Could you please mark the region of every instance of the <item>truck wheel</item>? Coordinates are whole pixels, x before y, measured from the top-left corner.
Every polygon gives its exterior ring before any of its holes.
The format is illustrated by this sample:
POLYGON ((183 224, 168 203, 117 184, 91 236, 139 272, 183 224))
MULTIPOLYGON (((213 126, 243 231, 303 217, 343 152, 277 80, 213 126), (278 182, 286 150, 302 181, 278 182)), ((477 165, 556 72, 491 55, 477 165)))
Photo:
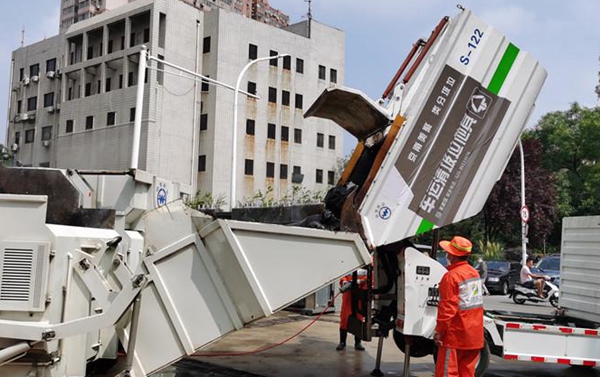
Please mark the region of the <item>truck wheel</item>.
MULTIPOLYGON (((423 337, 417 336, 411 336, 410 356, 418 358, 427 356, 435 352, 435 347, 433 341, 429 339, 423 337)), ((394 341, 397 347, 405 354, 405 335, 398 331, 394 330, 393 335, 394 341)))
POLYGON ((490 358, 490 352, 489 347, 487 341, 484 341, 484 346, 480 352, 480 356, 477 364, 475 370, 475 377, 483 377, 486 373, 487 370, 489 366, 490 358))
MULTIPOLYGON (((488 344, 486 340, 484 340, 484 346, 480 352, 480 356, 475 368, 475 377, 481 377, 485 376, 485 374, 489 366, 490 358, 490 352, 488 344)), ((437 362, 437 346, 433 352, 434 364, 437 362)))
POLYGON ((526 300, 525 298, 519 298, 519 294, 515 292, 514 291, 512 297, 514 302, 517 304, 524 304, 526 300))

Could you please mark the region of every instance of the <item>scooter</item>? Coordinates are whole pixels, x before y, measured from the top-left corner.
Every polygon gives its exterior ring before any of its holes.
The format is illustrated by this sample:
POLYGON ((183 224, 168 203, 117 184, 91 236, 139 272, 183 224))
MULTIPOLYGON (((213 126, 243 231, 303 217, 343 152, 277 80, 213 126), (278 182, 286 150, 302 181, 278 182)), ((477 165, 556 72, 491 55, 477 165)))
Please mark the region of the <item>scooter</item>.
POLYGON ((513 292, 511 292, 510 296, 516 304, 523 304, 527 301, 536 303, 543 302, 549 302, 554 307, 558 307, 559 295, 559 289, 556 285, 551 282, 549 277, 545 275, 544 298, 538 296, 537 288, 527 288, 519 284, 515 286, 513 292))

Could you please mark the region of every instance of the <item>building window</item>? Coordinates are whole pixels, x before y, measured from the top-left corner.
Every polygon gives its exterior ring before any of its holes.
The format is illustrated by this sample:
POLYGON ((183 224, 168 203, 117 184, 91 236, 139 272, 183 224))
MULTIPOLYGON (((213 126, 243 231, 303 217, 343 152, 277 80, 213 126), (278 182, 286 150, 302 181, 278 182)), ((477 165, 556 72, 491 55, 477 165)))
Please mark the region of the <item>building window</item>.
POLYGON ((318 78, 324 80, 326 79, 326 67, 321 65, 319 65, 318 68, 318 78))
POLYGON ((328 139, 328 143, 329 149, 334 150, 335 150, 336 146, 335 137, 334 135, 330 135, 328 139))
POLYGON ((205 37, 204 36, 203 43, 203 53, 209 53, 211 48, 211 37, 209 36, 205 37))
POLYGON ((337 70, 333 69, 330 69, 330 82, 333 83, 337 83, 337 70))
POLYGON ((20 132, 15 132, 15 138, 14 140, 15 144, 19 145, 20 143, 20 132))
POLYGON ((255 82, 248 81, 247 90, 248 93, 252 94, 256 94, 257 87, 255 82))
POLYGON ((72 133, 74 128, 74 121, 72 120, 67 120, 66 123, 66 128, 65 132, 68 133, 72 133))
POLYGON ((89 46, 87 50, 87 59, 90 60, 93 58, 93 46, 89 46))
POLYGON ((108 43, 107 49, 107 53, 110 54, 113 52, 113 40, 109 40, 108 43))
POLYGON ((267 136, 268 139, 275 139, 276 137, 276 125, 272 123, 268 123, 267 136))
POLYGON ((27 103, 27 111, 33 111, 37 109, 37 96, 28 98, 27 103))
POLYGON ((304 108, 303 107, 303 96, 300 94, 295 94, 295 108, 300 109, 304 108))
MULTIPOLYGON (((270 66, 278 67, 278 59, 270 59, 269 61, 270 66)), ((278 54, 278 52, 273 50, 270 50, 270 55, 271 57, 279 55, 278 54)))
POLYGON ((136 33, 134 32, 133 31, 130 35, 130 47, 132 47, 136 45, 136 33))
POLYGON ((134 122, 135 121, 136 109, 137 108, 133 107, 131 108, 130 109, 130 117, 129 121, 132 122, 134 122))
POLYGON ((135 81, 135 77, 134 72, 129 72, 128 75, 128 87, 130 87, 136 85, 135 81))
POLYGON ((287 106, 291 105, 290 104, 290 92, 288 91, 283 90, 282 93, 282 105, 287 106))
POLYGON ((46 72, 52 72, 56 71, 56 64, 57 60, 58 59, 54 58, 46 61, 46 72))
POLYGON ((328 171, 328 184, 330 185, 334 185, 335 177, 335 172, 333 171, 328 171))
POLYGON ((324 134, 320 133, 317 133, 317 147, 322 148, 324 147, 324 134))
POLYGON ((323 170, 319 169, 316 169, 316 183, 323 183, 323 170))
POLYGON ((44 106, 45 108, 50 107, 54 105, 54 93, 52 92, 50 93, 46 93, 44 96, 44 106))
POLYGON ((296 72, 299 73, 303 74, 304 72, 304 63, 303 59, 296 58, 296 72))
POLYGON ((143 43, 148 43, 150 40, 150 30, 149 28, 145 28, 143 32, 143 43))
POLYGON ((53 139, 52 138, 52 127, 51 125, 49 126, 42 127, 42 141, 49 140, 53 139))
POLYGON ((198 172, 202 172, 206 171, 206 155, 200 155, 198 159, 198 172))
POLYGON ((294 142, 300 144, 302 143, 302 130, 300 129, 295 128, 294 131, 294 142))
POLYGON ((208 114, 201 114, 200 119, 200 131, 207 130, 208 126, 208 114))
POLYGON ((91 90, 92 88, 91 83, 86 83, 85 86, 85 96, 87 97, 91 95, 91 90))
POLYGON ((34 142, 35 130, 33 129, 29 130, 26 130, 25 133, 25 144, 33 143, 34 142))
MULTIPOLYGON (((202 79, 201 84, 201 91, 204 92, 208 92, 209 90, 209 84, 208 80, 204 79, 202 79)), ((208 74, 206 77, 209 78, 208 74)))
POLYGON ((159 36, 158 45, 161 49, 165 47, 166 33, 166 18, 167 18, 166 14, 160 12, 159 17, 159 36))
POLYGON ((25 76, 24 75, 24 68, 20 68, 19 71, 19 81, 22 81, 23 80, 25 76))
POLYGON ((247 119, 246 122, 246 134, 249 135, 255 135, 255 120, 249 119, 247 119))
POLYGON ((266 177, 269 178, 274 178, 274 174, 275 164, 271 162, 267 162, 266 165, 266 177))
POLYGON ((105 90, 106 92, 110 92, 112 90, 111 85, 111 79, 109 76, 107 79, 106 77, 105 84, 105 90))
POLYGON ((268 95, 268 101, 272 103, 276 103, 277 101, 277 92, 276 88, 270 87, 269 86, 268 95))
POLYGON ((122 89, 123 87, 123 76, 121 73, 119 76, 119 89, 122 89))
POLYGON ((249 54, 248 56, 250 60, 254 60, 257 59, 258 52, 258 48, 257 46, 253 44, 249 44, 249 54))
POLYGON ((111 126, 116 124, 116 112, 108 112, 107 115, 107 126, 111 126))
POLYGON ((283 69, 290 70, 291 70, 291 56, 284 56, 283 59, 283 69))
POLYGON ((289 127, 285 126, 282 126, 281 129, 281 140, 284 141, 289 141, 289 127))
POLYGON ((39 64, 35 64, 30 66, 30 77, 37 76, 39 76, 39 64))
POLYGON ((301 167, 299 166, 293 166, 292 181, 292 183, 296 183, 298 184, 302 183, 303 179, 303 176, 301 172, 301 167))
POLYGON ((287 179, 288 175, 288 165, 286 164, 280 164, 280 176, 279 174, 280 179, 287 179))
POLYGON ((247 175, 253 175, 253 165, 254 161, 250 159, 245 159, 245 165, 244 174, 247 175))
POLYGON ((86 123, 85 128, 86 130, 93 129, 94 123, 94 117, 92 116, 87 116, 86 119, 86 123))
POLYGON ((22 110, 22 100, 18 100, 17 103, 17 113, 20 114, 22 110))
MULTIPOLYGON (((164 80, 165 68, 164 63, 158 62, 157 63, 157 67, 156 80, 159 85, 164 85, 164 80)), ((164 56, 159 54, 157 59, 164 60, 164 56)))

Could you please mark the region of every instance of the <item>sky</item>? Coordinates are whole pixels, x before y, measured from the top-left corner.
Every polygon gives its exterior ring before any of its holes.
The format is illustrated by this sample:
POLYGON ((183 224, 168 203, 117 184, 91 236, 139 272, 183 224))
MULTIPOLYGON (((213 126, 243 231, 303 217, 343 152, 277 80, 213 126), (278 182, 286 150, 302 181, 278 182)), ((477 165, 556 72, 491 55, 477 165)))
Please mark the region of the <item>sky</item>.
MULTIPOLYGON (((528 125, 532 128, 545 113, 565 110, 575 101, 584 106, 596 106, 598 101, 594 89, 598 82, 600 46, 600 0, 470 0, 460 4, 472 10, 474 14, 503 33, 520 49, 532 53, 549 73, 528 125)), ((346 70, 345 85, 361 90, 374 99, 379 98, 414 43, 419 37, 427 38, 443 16, 453 17, 459 12, 454 1, 439 0, 312 0, 312 11, 314 20, 342 30, 346 33, 346 70)), ((0 141, 4 144, 11 54, 21 44, 21 29, 25 29, 25 45, 33 43, 58 33, 60 0, 25 0, 11 1, 3 0, 0 6, 0 141)), ((271 5, 289 15, 292 23, 304 20, 309 8, 306 0, 270 0, 271 5)), ((347 154, 356 142, 347 136, 344 150, 347 154)))

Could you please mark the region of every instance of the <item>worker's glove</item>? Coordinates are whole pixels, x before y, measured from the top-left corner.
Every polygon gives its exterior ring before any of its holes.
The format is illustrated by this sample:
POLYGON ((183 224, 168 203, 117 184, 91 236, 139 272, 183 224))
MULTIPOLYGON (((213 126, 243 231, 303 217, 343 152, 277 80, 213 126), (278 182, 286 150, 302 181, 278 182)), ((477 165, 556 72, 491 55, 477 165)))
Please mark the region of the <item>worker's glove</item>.
POLYGON ((340 287, 339 289, 340 293, 344 293, 345 291, 349 290, 351 286, 351 282, 344 282, 340 287))

